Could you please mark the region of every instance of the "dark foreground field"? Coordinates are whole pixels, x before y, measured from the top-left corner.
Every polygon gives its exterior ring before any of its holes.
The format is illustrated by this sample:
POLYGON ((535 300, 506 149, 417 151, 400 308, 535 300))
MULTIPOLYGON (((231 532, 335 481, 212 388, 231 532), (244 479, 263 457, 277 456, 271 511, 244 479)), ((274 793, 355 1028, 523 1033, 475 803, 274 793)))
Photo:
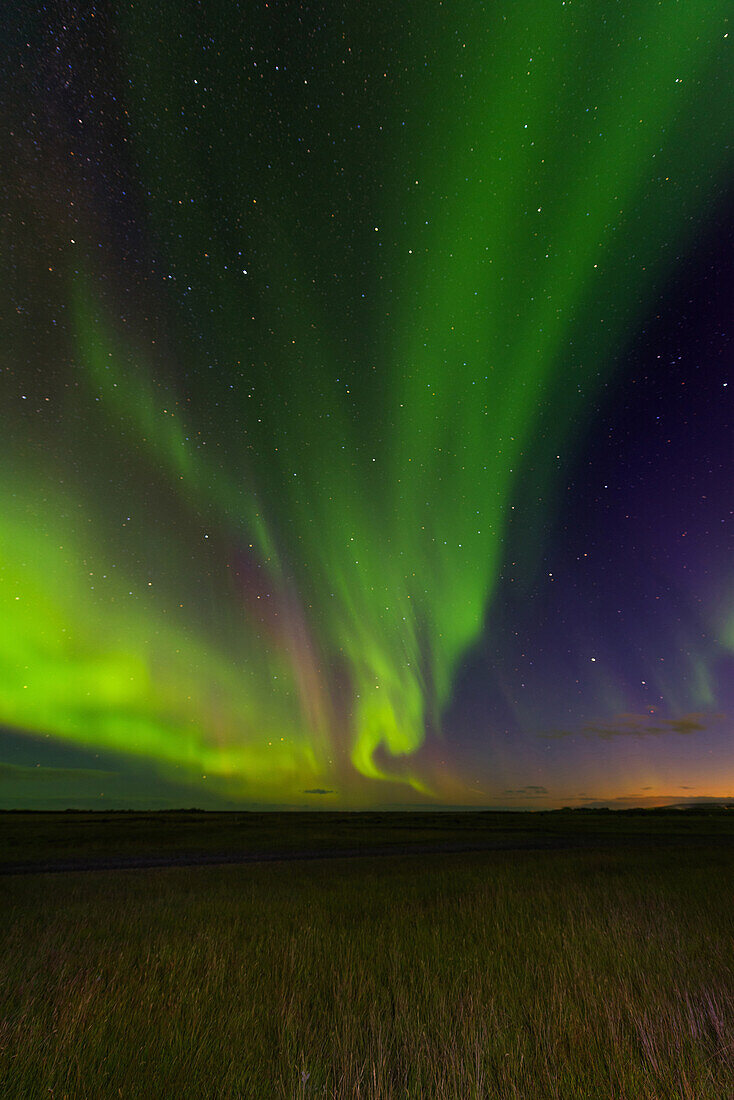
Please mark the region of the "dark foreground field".
MULTIPOLYGON (((7 875, 0 881, 0 1098, 140 1098, 453 1098, 728 1100, 734 1096, 734 854, 728 820, 656 819, 601 820, 549 826, 534 818, 537 835, 585 836, 583 847, 315 860, 258 865, 7 875)), ((40 835, 29 828, 29 850, 17 842, 13 854, 26 863, 40 835)), ((342 843, 335 823, 321 822, 330 850, 342 843)), ((287 840, 292 850, 315 840, 300 833, 287 840)), ((207 850, 190 835, 179 850, 207 850)))
POLYGON ((704 812, 518 812, 266 813, 181 811, 141 813, 115 812, 0 812, 0 875, 35 870, 72 870, 236 862, 281 857, 398 853, 452 850, 551 848, 595 848, 627 846, 651 848, 734 845, 734 811, 704 812))

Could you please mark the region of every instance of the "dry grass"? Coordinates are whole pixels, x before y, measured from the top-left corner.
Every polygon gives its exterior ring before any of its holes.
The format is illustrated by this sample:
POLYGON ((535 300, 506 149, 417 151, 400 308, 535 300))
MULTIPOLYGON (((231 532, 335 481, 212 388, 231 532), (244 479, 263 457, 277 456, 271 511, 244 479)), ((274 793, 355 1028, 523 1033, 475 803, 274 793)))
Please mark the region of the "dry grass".
POLYGON ((0 961, 0 1095, 5 1100, 37 1098, 364 1098, 504 1098, 582 1100, 727 1100, 734 1095, 734 856, 715 850, 672 854, 617 852, 500 853, 270 866, 165 870, 6 879, 0 883, 3 952, 0 961))

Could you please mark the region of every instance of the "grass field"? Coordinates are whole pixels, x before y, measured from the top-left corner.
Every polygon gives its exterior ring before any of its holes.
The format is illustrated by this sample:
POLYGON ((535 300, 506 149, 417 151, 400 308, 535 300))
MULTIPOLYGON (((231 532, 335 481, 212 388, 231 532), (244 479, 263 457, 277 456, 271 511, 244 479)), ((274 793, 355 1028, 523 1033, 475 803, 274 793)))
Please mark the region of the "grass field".
POLYGON ((111 812, 32 813, 0 811, 0 870, 9 863, 41 864, 72 859, 93 860, 159 855, 273 852, 311 851, 430 844, 493 844, 499 840, 558 844, 599 842, 650 843, 657 845, 721 843, 726 838, 734 846, 734 812, 564 812, 526 813, 496 812, 315 813, 111 812))
POLYGON ((659 847, 632 845, 623 837, 601 850, 498 852, 225 867, 11 876, 0 879, 0 1095, 3 1099, 78 1098, 454 1098, 729 1100, 734 1096, 734 854, 730 842, 659 847))

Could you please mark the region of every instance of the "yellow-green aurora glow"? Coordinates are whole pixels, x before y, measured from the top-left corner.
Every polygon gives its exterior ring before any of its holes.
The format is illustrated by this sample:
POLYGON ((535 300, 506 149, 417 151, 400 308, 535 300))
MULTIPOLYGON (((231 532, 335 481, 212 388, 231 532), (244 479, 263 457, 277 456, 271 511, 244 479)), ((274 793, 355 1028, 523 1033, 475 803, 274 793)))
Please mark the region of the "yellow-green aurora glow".
MULTIPOLYGON (((396 789, 405 797, 481 802, 441 731, 461 670, 485 632, 511 545, 523 544, 518 583, 534 575, 556 510, 559 489, 621 354, 688 250, 730 171, 734 99, 727 1, 558 3, 515 0, 505 4, 416 5, 307 22, 215 3, 189 22, 174 5, 138 3, 111 30, 121 89, 110 159, 97 161, 97 184, 71 174, 75 231, 50 263, 35 244, 26 266, 52 271, 64 326, 35 342, 15 319, 2 358, 7 427, 0 445, 0 722, 14 730, 138 758, 175 781, 201 785, 224 798, 288 804, 309 788, 335 792, 329 804, 371 804, 396 789), (140 245, 132 241, 105 189, 135 207, 140 245)), ((678 709, 720 709, 703 660, 693 651, 678 709)), ((598 713, 633 706, 624 691, 598 682, 598 713)), ((732 648, 731 601, 709 617, 719 644, 732 648)), ((474 737, 485 777, 494 760, 474 737)), ((543 698, 534 699, 534 725, 543 728, 543 698)))

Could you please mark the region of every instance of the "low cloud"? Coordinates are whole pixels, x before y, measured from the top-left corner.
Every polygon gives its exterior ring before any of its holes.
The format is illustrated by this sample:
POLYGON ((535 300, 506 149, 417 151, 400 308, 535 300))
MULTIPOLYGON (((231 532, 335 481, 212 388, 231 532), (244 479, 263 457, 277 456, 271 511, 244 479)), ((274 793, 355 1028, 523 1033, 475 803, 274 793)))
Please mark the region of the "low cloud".
POLYGON ((502 793, 507 796, 521 796, 534 797, 548 794, 547 787, 540 785, 528 785, 517 789, 507 789, 502 793))
POLYGON ((302 791, 303 794, 314 795, 326 795, 336 793, 334 790, 328 789, 316 788, 311 789, 307 789, 302 791))
POLYGON ((658 736, 669 734, 689 735, 706 731, 714 724, 724 719, 726 715, 695 712, 672 719, 656 719, 647 714, 624 713, 606 721, 586 724, 575 729, 557 729, 541 735, 546 738, 560 739, 575 736, 580 736, 591 739, 612 740, 623 737, 639 737, 658 736))

